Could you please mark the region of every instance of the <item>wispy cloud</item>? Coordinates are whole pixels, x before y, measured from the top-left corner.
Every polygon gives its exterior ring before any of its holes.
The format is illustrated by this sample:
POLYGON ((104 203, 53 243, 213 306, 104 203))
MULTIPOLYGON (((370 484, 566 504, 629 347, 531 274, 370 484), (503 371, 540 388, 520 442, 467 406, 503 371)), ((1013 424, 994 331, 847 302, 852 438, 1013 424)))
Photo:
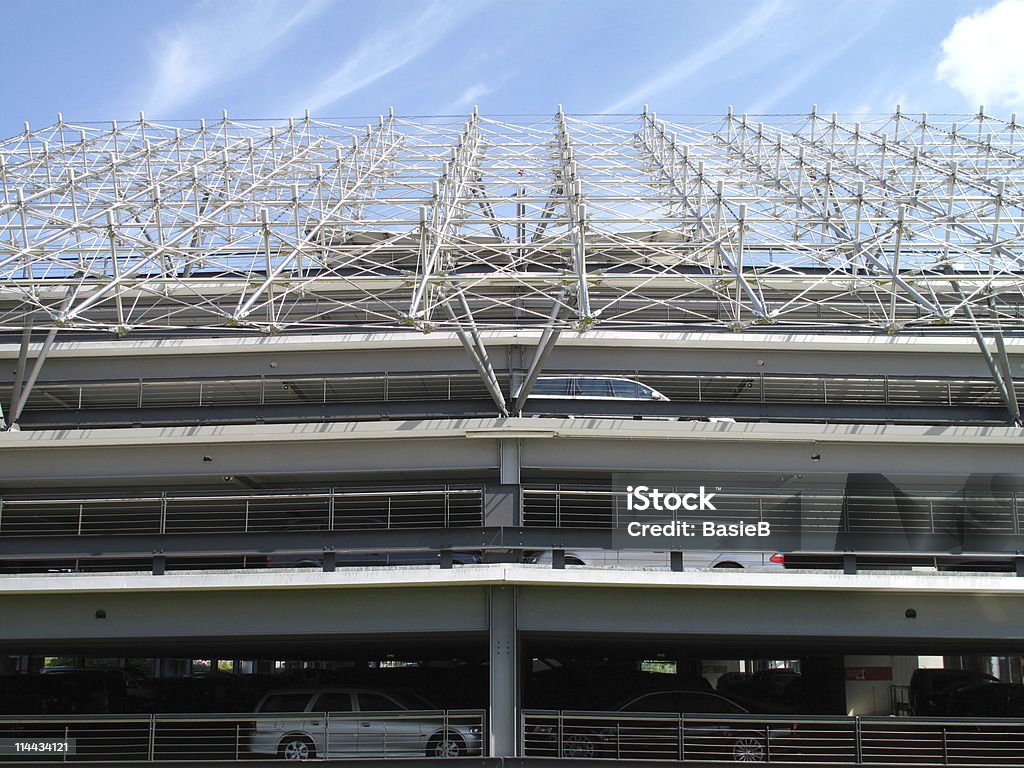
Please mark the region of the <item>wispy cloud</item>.
POLYGON ((186 19, 177 25, 158 42, 155 55, 156 77, 146 102, 146 110, 152 115, 165 117, 208 89, 254 69, 265 61, 289 34, 314 18, 328 6, 327 0, 308 0, 299 3, 286 0, 231 0, 217 3, 204 2, 186 19))
POLYGON ((637 108, 652 97, 680 84, 698 72, 723 58, 764 31, 783 6, 783 0, 769 0, 758 6, 739 23, 727 32, 699 50, 683 59, 663 73, 643 83, 621 99, 603 109, 604 113, 616 113, 628 108, 637 108))
POLYGON ((823 29, 810 31, 822 39, 836 39, 835 28, 843 25, 842 34, 838 36, 841 42, 824 48, 821 54, 816 56, 801 55, 798 60, 799 66, 791 76, 777 84, 773 89, 764 94, 749 108, 749 112, 755 114, 766 113, 781 102, 824 68, 860 41, 873 28, 878 24, 889 9, 888 5, 859 3, 856 7, 857 17, 857 27, 855 31, 844 25, 848 18, 846 13, 835 13, 823 29))
POLYGON ((482 82, 478 82, 466 88, 460 96, 448 104, 440 110, 440 114, 450 114, 459 112, 476 104, 479 99, 494 92, 496 88, 482 82))
POLYGON ((318 112, 418 58, 439 42, 462 18, 453 4, 433 2, 421 13, 364 39, 334 71, 316 83, 301 101, 292 106, 289 114, 298 114, 305 109, 318 112))
POLYGON ((936 69, 937 77, 961 93, 971 106, 984 105, 999 107, 1024 107, 1024 58, 1020 54, 1020 37, 1024 22, 1024 0, 1002 0, 993 6, 957 20, 949 34, 942 42, 943 57, 936 69))

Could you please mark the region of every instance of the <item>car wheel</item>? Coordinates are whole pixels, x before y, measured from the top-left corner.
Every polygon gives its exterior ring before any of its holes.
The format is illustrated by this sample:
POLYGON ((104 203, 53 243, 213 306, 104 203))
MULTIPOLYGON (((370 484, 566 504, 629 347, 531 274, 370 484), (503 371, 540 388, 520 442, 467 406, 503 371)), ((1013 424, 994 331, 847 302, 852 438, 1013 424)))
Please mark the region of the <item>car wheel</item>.
POLYGON ((426 753, 426 757, 451 758, 464 757, 467 753, 467 749, 465 741, 458 734, 452 733, 444 733, 433 736, 427 746, 426 753))
POLYGON ((302 735, 292 735, 285 738, 280 742, 278 750, 278 755, 281 759, 290 760, 307 760, 316 758, 316 749, 314 743, 309 737, 302 735))
POLYGON ((595 745, 593 740, 589 734, 582 733, 563 735, 562 746, 562 757, 569 758, 592 758, 595 754, 595 745))
POLYGON ((738 563, 727 561, 718 563, 713 566, 714 569, 741 569, 744 567, 738 563))
POLYGON ((734 761, 739 762, 763 762, 765 758, 765 749, 762 741, 758 736, 750 734, 740 735, 734 740, 732 748, 732 756, 734 761))

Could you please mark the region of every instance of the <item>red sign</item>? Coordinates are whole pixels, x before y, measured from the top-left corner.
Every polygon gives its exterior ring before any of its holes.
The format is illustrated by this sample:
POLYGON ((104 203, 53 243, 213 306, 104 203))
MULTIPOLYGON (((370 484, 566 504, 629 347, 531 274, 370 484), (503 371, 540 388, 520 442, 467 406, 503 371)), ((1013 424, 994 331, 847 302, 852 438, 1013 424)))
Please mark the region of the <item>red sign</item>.
POLYGON ((846 681, 891 681, 893 678, 891 667, 871 666, 862 666, 860 667, 850 667, 846 668, 846 681))

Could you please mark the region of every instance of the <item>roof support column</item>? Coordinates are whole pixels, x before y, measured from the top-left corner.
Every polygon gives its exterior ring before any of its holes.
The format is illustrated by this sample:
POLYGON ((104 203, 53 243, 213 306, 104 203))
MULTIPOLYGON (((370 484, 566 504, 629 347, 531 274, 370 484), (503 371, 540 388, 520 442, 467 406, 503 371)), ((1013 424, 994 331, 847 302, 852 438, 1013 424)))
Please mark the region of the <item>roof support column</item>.
POLYGON ((571 141, 566 128, 564 112, 559 104, 556 120, 557 139, 560 153, 560 174, 573 245, 573 262, 577 286, 577 306, 579 330, 584 331, 592 325, 593 319, 590 307, 587 280, 586 253, 586 207, 582 193, 582 186, 577 176, 577 166, 571 141))

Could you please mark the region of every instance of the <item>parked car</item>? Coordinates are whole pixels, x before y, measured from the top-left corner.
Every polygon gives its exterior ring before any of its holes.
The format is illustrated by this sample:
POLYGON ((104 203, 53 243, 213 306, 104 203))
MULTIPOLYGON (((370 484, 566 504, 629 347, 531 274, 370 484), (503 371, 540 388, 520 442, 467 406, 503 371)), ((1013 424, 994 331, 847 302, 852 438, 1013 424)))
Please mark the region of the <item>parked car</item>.
POLYGON ((766 759, 770 742, 793 735, 794 725, 761 722, 743 705, 721 694, 706 690, 665 690, 647 693, 628 700, 617 709, 615 716, 598 720, 583 714, 578 718, 564 715, 561 730, 561 756, 571 758, 615 757, 637 759, 675 757, 683 750, 690 760, 729 760, 743 762, 760 762, 766 759), (678 717, 692 715, 692 719, 683 718, 681 726, 678 717))
POLYGON ((481 755, 483 714, 452 715, 439 710, 430 711, 416 710, 413 706, 422 706, 422 699, 414 705, 398 693, 354 688, 293 688, 268 692, 256 706, 256 714, 265 716, 253 721, 248 746, 249 752, 292 760, 350 757, 460 757, 481 755))
MULTIPOLYGON (((619 568, 669 568, 671 555, 667 552, 636 550, 602 550, 566 550, 565 555, 565 565, 619 568)), ((684 551, 683 556, 683 567, 689 570, 739 568, 761 568, 784 571, 783 555, 770 552, 740 552, 684 551)), ((527 562, 551 566, 553 560, 553 551, 547 550, 529 555, 527 562)))
POLYGON ((997 683, 998 679, 989 674, 969 670, 953 669, 933 669, 919 668, 914 671, 911 677, 909 694, 911 713, 917 716, 942 716, 948 714, 950 694, 960 688, 984 682, 997 683))
MULTIPOLYGON (((628 378, 600 376, 543 376, 538 378, 529 394, 529 399, 590 400, 626 400, 646 402, 655 401, 669 401, 668 397, 648 386, 628 378)), ((516 390, 516 398, 522 388, 516 390)))
POLYGON ((119 669, 64 667, 48 667, 39 672, 50 692, 49 712, 65 714, 139 713, 154 711, 155 693, 143 678, 127 669, 119 669))
POLYGON ((986 681, 962 686, 951 691, 947 697, 945 714, 949 716, 989 718, 1019 718, 1024 716, 1024 685, 986 681))
MULTIPOLYGON (((335 567, 407 566, 426 565, 439 565, 441 558, 440 553, 423 551, 411 552, 375 552, 337 553, 335 557, 335 567)), ((268 556, 266 562, 267 567, 280 568, 323 568, 323 555, 319 553, 311 554, 284 554, 268 556)), ((461 565, 481 563, 481 558, 477 553, 453 552, 452 563, 461 565)))

